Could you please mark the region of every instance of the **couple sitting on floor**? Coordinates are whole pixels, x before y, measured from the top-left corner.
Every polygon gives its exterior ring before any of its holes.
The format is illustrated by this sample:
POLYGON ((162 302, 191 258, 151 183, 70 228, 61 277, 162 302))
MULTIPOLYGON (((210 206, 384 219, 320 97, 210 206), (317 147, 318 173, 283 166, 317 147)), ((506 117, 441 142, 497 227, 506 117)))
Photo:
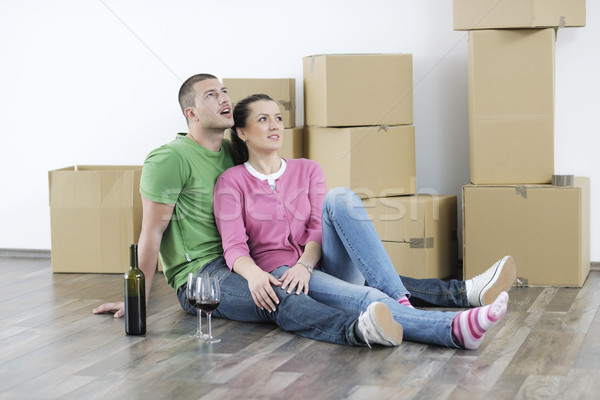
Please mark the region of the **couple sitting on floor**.
MULTIPOLYGON (((180 88, 179 101, 188 123, 189 134, 179 134, 176 140, 151 152, 144 163, 140 188, 143 206, 143 221, 139 244, 140 267, 146 275, 147 300, 160 248, 164 274, 169 285, 176 289, 182 308, 193 315, 197 312, 184 301, 187 273, 201 270, 218 277, 221 285, 221 303, 213 315, 238 321, 273 322, 283 329, 310 338, 338 344, 398 346, 403 339, 458 348, 476 349, 480 344, 484 334, 504 316, 508 301, 507 293, 516 275, 514 260, 509 256, 504 257, 482 274, 467 281, 410 278, 398 276, 359 198, 347 188, 336 188, 327 193, 323 172, 316 162, 304 159, 282 159, 279 155, 284 129, 278 104, 266 95, 252 95, 239 102, 233 111, 227 91, 216 77, 206 73, 190 77, 180 88), (413 306, 476 307, 462 312, 416 310, 413 306), (232 128, 232 142, 223 139, 224 130, 232 128)), ((95 309, 95 313, 116 311, 115 317, 123 316, 123 303, 107 303, 95 309)))

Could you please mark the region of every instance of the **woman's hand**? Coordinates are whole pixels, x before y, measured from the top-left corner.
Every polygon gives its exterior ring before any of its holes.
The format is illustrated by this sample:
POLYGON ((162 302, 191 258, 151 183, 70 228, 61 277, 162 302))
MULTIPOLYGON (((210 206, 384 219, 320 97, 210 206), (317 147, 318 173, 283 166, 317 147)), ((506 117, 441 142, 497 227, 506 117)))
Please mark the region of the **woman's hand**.
POLYGON ((275 304, 279 304, 279 300, 271 285, 278 286, 282 285, 274 276, 258 268, 246 277, 252 297, 256 305, 262 310, 266 309, 269 311, 276 311, 276 307, 275 304))
POLYGON ((290 293, 295 290, 297 295, 303 292, 308 295, 309 287, 309 282, 311 275, 307 268, 300 264, 296 264, 296 265, 288 269, 282 276, 279 280, 282 290, 288 288, 287 293, 290 293))

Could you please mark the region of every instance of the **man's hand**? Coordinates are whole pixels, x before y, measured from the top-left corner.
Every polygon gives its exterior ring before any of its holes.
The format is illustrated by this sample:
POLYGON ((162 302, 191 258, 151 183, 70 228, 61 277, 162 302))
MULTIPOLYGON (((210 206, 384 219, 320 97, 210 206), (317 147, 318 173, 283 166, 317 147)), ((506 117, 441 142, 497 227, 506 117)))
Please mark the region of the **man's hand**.
POLYGON ((125 310, 124 302, 116 302, 114 303, 105 303, 98 307, 92 310, 93 314, 99 314, 111 312, 115 312, 114 318, 120 318, 124 316, 125 310))

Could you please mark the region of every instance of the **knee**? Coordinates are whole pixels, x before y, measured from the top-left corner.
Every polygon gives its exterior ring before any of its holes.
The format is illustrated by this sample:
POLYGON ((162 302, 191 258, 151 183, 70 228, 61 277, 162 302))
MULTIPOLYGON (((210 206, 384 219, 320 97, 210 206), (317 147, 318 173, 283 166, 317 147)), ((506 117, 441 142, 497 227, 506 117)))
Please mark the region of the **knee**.
POLYGON ((365 294, 364 299, 367 304, 370 304, 374 302, 381 302, 389 298, 386 294, 377 289, 369 287, 365 287, 365 294))
POLYGON ((334 204, 340 202, 346 202, 350 198, 356 194, 353 191, 346 187, 337 187, 327 192, 325 199, 325 203, 329 203, 334 204))
POLYGON ((351 207, 353 203, 360 200, 354 192, 348 188, 344 187, 336 187, 328 192, 325 197, 323 208, 324 209, 336 210, 341 209, 348 209, 349 205, 351 207))
POLYGON ((355 192, 348 188, 344 187, 336 187, 328 192, 323 203, 323 216, 327 215, 332 219, 336 219, 336 217, 349 216, 358 219, 364 219, 362 202, 355 192))

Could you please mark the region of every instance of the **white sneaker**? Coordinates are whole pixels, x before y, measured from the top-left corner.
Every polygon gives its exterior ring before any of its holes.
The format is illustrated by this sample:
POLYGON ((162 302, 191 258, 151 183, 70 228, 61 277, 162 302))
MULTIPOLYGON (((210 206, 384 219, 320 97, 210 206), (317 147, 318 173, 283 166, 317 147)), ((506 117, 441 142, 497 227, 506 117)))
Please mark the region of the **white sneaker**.
POLYGON ((516 265, 512 256, 506 256, 495 263, 487 270, 481 274, 472 278, 473 287, 467 295, 469 303, 472 307, 478 307, 487 305, 493 303, 500 293, 509 290, 516 277, 516 265))
POLYGON ((388 306, 380 302, 374 302, 369 305, 366 311, 361 313, 358 319, 357 328, 362 335, 366 344, 371 348, 370 343, 380 344, 384 346, 397 346, 402 342, 403 334, 403 330, 402 325, 396 322, 388 306))

